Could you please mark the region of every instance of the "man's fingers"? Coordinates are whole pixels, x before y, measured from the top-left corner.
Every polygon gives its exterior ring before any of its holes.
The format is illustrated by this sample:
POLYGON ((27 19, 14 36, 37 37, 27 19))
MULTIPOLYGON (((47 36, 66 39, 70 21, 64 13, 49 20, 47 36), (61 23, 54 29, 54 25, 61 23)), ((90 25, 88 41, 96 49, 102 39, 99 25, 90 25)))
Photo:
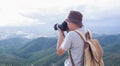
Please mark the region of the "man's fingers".
POLYGON ((57 29, 60 30, 61 30, 58 25, 57 23, 57 29))

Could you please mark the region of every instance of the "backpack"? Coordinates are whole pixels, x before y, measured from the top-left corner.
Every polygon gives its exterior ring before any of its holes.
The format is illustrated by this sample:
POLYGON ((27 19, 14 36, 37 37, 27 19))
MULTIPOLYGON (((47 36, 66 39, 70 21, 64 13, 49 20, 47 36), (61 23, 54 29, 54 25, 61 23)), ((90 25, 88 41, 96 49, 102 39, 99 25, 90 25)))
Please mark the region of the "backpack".
MULTIPOLYGON (((89 31, 86 32, 85 35, 81 32, 79 30, 75 30, 76 33, 80 35, 79 36, 83 39, 84 43, 84 66, 104 66, 103 57, 103 50, 100 44, 96 38, 95 40, 92 36, 91 32, 89 31)), ((75 66, 74 62, 72 58, 71 52, 69 49, 69 53, 72 64, 72 66, 75 66)))

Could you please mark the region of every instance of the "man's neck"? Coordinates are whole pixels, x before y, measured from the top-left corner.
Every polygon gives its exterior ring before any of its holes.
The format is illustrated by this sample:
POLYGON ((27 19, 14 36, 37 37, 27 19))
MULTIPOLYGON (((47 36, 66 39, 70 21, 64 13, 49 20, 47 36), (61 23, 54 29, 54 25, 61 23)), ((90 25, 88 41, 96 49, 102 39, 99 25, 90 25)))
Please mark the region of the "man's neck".
POLYGON ((76 27, 78 26, 74 27, 73 27, 72 31, 73 31, 80 28, 81 27, 76 27))
POLYGON ((75 27, 74 28, 73 30, 75 30, 81 28, 77 26, 75 27))

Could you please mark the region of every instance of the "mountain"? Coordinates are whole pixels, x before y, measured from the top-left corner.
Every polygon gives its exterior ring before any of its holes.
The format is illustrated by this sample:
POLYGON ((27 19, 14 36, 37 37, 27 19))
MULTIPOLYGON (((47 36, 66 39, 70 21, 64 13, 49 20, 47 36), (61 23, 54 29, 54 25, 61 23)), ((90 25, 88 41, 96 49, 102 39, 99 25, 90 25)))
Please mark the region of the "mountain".
POLYGON ((104 60, 105 66, 120 66, 120 53, 112 53, 107 56, 103 58, 105 59, 104 60))
POLYGON ((3 55, 4 57, 8 56, 9 53, 11 57, 12 54, 13 56, 15 52, 16 54, 16 50, 23 46, 28 42, 31 40, 26 38, 20 37, 12 37, 14 38, 9 38, 2 40, 0 40, 0 54, 1 58, 3 55))
POLYGON ((29 42, 24 46, 21 48, 19 48, 23 50, 20 50, 22 54, 23 53, 28 53, 35 52, 41 50, 45 50, 51 48, 55 48, 56 46, 57 39, 55 38, 49 38, 42 37, 35 39, 29 42))
MULTIPOLYGON (((51 66, 49 65, 53 64, 57 66, 61 65, 65 59, 64 59, 66 54, 61 58, 63 59, 57 59, 62 62, 55 62, 54 60, 60 57, 56 55, 56 53, 55 48, 57 39, 55 38, 49 38, 39 37, 41 38, 34 39, 34 40, 30 42, 26 45, 23 47, 21 48, 24 50, 21 50, 23 53, 24 54, 23 57, 25 56, 25 58, 29 59, 29 60, 34 58, 34 61, 31 60, 32 63, 39 66, 39 65, 44 66, 51 66), (40 59, 38 59, 38 55, 36 60, 35 58, 35 53, 37 56, 38 54, 40 59), (38 53, 42 53, 42 55, 40 54, 38 53), (39 49, 38 47, 39 45, 39 49), (51 41, 53 42, 50 42, 51 41), (31 50, 33 51, 30 51, 31 50)), ((119 59, 118 60, 118 61, 116 60, 115 59, 119 58, 120 55, 119 52, 120 52, 119 47, 120 47, 120 43, 119 38, 120 40, 120 35, 102 35, 94 37, 97 38, 100 42, 103 47, 104 51, 104 61, 106 61, 105 64, 107 66, 109 65, 106 63, 116 61, 117 62, 112 65, 116 65, 117 66, 116 63, 118 64, 120 63, 118 63, 119 59), (110 61, 107 60, 111 59, 113 58, 114 60, 110 61)))
POLYGON ((118 35, 102 35, 94 38, 97 38, 103 47, 105 47, 109 45, 116 44, 120 44, 120 34, 116 34, 118 35))
POLYGON ((49 66, 53 65, 60 66, 62 65, 63 66, 64 58, 62 58, 66 56, 64 55, 60 57, 56 54, 56 48, 55 50, 56 46, 57 40, 56 38, 49 38, 42 37, 35 39, 29 42, 24 46, 21 48, 20 49, 17 54, 19 57, 27 59, 27 61, 24 61, 29 64, 29 63, 34 64, 37 66, 49 66), (58 60, 60 61, 55 61, 58 60))
POLYGON ((97 37, 96 37, 100 42, 103 48, 104 52, 104 60, 105 66, 120 66, 120 62, 119 64, 120 60, 120 48, 119 50, 120 46, 120 34, 116 35, 104 35, 97 37))
POLYGON ((110 45, 104 48, 104 51, 114 53, 120 53, 120 50, 117 50, 120 48, 120 44, 113 44, 115 45, 110 45))
MULTIPOLYGON (((66 55, 67 57, 67 53, 66 53, 62 56, 58 56, 56 53, 56 48, 57 38, 53 37, 40 37, 35 39, 29 40, 27 40, 23 38, 19 40, 19 38, 9 39, 4 40, 0 41, 0 53, 2 52, 2 54, 0 54, 0 62, 0 66, 7 66, 7 64, 12 64, 12 66, 63 66, 65 58, 66 55), (9 49, 11 48, 12 50, 9 50, 12 52, 5 52, 3 51, 9 48, 9 49), (8 45, 10 46, 7 46, 8 45), (15 49, 12 49, 13 48, 15 49)), ((120 43, 120 34, 116 35, 98 35, 94 37, 97 38, 100 42, 103 48, 104 52, 104 60, 105 66, 118 66, 120 65, 119 61, 120 63, 120 49, 119 51, 120 43)))
POLYGON ((21 47, 26 44, 26 43, 30 41, 31 40, 26 38, 20 37, 12 37, 14 38, 9 38, 2 40, 0 40, 0 46, 5 48, 8 49, 16 49, 21 47))
POLYGON ((18 56, 14 54, 16 54, 16 50, 23 46, 28 42, 31 40, 23 37, 12 37, 12 38, 7 38, 3 40, 0 40, 0 66, 4 66, 5 64, 13 64, 14 65, 14 64, 19 64, 20 63, 20 59, 21 61, 24 60, 18 56), (22 59, 22 60, 21 59, 22 59), (18 62, 19 61, 19 62, 18 62))

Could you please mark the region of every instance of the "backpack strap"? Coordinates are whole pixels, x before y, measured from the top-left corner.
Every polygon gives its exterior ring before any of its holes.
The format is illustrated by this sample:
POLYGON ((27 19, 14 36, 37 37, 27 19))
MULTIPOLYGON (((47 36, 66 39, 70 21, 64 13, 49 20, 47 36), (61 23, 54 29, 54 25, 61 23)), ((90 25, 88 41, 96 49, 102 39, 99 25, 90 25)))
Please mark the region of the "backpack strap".
POLYGON ((73 66, 75 66, 72 56, 70 48, 68 52, 72 65, 73 66))
POLYGON ((86 35, 85 33, 86 40, 92 39, 92 37, 93 39, 92 34, 90 30, 87 30, 86 35))
POLYGON ((84 40, 82 41, 86 42, 86 38, 84 34, 80 31, 79 30, 75 30, 76 33, 80 35, 79 36, 84 40))

